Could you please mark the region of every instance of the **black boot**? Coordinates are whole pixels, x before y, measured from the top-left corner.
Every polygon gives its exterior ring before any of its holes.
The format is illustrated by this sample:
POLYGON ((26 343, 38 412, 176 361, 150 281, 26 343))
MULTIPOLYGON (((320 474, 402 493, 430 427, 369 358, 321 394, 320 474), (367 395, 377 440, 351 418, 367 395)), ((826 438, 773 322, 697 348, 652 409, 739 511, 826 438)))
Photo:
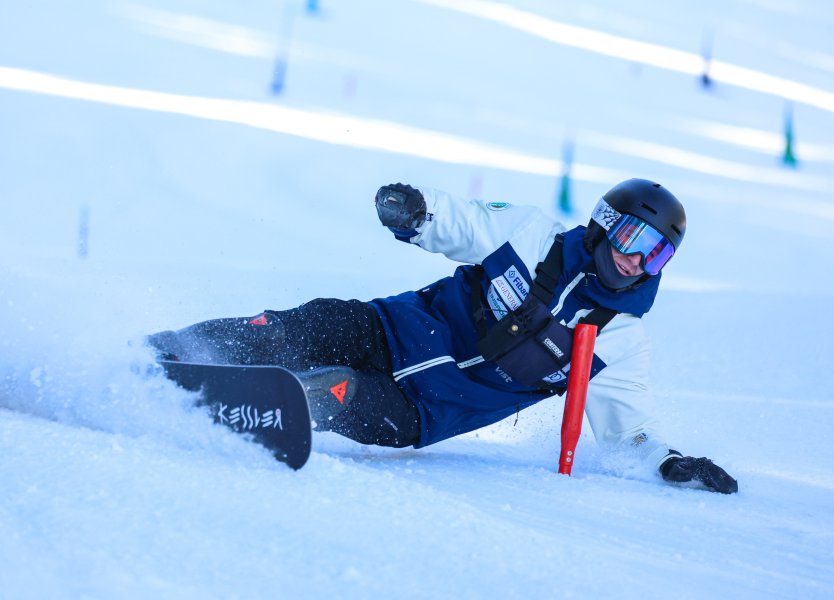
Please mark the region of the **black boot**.
POLYGON ((243 364, 247 365, 268 364, 283 364, 286 344, 285 326, 273 312, 266 312, 255 317, 218 319, 202 322, 177 331, 164 331, 148 336, 145 341, 150 346, 156 350, 160 359, 210 364, 243 364))
POLYGON ((182 361, 182 357, 186 355, 186 351, 181 342, 179 337, 176 332, 168 330, 153 334, 145 337, 145 344, 154 350, 158 359, 170 361, 182 361))

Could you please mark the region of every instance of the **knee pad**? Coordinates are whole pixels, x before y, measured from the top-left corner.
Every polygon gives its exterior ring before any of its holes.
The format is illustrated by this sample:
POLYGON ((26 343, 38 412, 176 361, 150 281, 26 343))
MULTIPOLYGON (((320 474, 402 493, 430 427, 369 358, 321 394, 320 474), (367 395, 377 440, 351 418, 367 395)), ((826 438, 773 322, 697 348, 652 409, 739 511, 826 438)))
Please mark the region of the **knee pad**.
POLYGON ((360 382, 359 374, 353 368, 342 366, 328 366, 296 374, 304 386, 306 391, 312 419, 316 422, 319 430, 326 430, 328 422, 347 408, 357 394, 360 382))

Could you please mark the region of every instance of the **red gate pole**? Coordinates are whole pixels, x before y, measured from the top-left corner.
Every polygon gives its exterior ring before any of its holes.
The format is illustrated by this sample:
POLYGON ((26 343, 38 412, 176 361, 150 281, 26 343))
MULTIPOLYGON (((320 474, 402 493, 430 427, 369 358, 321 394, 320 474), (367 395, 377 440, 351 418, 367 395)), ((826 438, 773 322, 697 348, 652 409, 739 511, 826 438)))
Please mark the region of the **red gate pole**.
POLYGON ((561 433, 561 451, 559 463, 559 473, 570 476, 575 456, 575 450, 580 436, 586 400, 587 389, 590 377, 597 326, 588 324, 578 324, 575 329, 564 412, 561 433))

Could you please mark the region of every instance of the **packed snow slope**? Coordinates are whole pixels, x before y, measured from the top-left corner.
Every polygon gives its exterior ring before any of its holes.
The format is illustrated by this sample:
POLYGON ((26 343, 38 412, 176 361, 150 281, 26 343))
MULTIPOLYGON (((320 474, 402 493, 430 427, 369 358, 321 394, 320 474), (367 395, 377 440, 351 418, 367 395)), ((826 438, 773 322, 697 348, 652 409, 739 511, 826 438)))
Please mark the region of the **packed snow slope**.
POLYGON ((834 286, 834 12, 828 1, 550 2, 539 0, 248 0, 239 3, 198 0, 39 0, 5 4, 0 21, 0 592, 3 598, 464 598, 635 597, 648 598, 830 598, 834 592, 834 480, 830 429, 834 421, 834 335, 830 315, 834 286), (490 428, 418 451, 368 448, 330 434, 316 434, 309 465, 296 473, 192 407, 193 396, 134 367, 151 359, 139 342, 144 334, 208 319, 291 307, 317 296, 369 299, 419 287, 453 272, 454 263, 398 242, 377 222, 371 198, 381 184, 402 181, 488 199, 537 205, 571 225, 582 224, 599 195, 632 175, 661 181, 685 202, 690 220, 686 240, 665 274, 657 302, 645 319, 654 339, 653 387, 667 441, 685 453, 712 458, 740 480, 734 497, 672 487, 627 456, 598 447, 586 426, 572 478, 557 475, 561 400, 548 401, 490 428), (556 202, 564 148, 572 145, 572 214, 559 214, 556 202), (783 166, 785 120, 790 120, 798 166, 783 166), (710 56, 711 88, 699 84, 704 52, 710 56))

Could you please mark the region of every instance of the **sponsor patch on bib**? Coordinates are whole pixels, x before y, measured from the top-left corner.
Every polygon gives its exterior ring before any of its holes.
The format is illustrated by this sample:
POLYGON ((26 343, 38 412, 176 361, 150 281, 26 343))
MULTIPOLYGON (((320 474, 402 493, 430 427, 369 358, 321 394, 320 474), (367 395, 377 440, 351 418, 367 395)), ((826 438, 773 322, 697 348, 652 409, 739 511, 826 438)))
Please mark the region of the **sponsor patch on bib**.
POLYGON ((508 314, 509 311, 506 305, 501 300, 497 291, 496 290, 494 285, 490 285, 487 292, 487 301, 496 319, 499 320, 508 314))
POLYGON ((522 300, 525 299, 529 292, 529 287, 526 281, 513 264, 504 274, 505 278, 522 300))
POLYGON ((519 297, 515 292, 505 277, 501 275, 492 280, 492 283, 499 295, 502 301, 513 311, 517 310, 521 306, 521 301, 519 297))

